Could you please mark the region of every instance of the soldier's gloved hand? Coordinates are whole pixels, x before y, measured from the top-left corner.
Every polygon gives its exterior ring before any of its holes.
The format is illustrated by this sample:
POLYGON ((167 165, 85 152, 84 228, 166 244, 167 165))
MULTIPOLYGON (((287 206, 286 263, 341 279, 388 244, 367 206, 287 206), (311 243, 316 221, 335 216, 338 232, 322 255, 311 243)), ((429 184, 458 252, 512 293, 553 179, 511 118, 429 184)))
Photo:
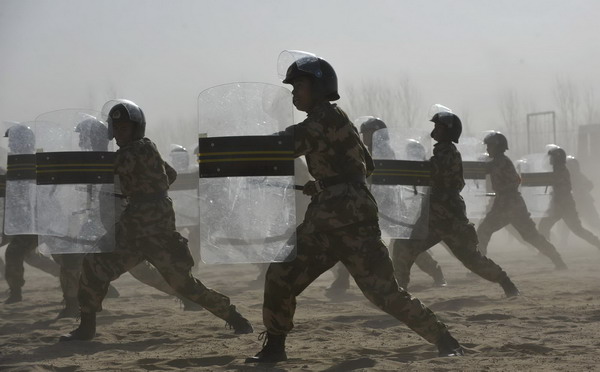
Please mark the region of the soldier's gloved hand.
POLYGON ((304 186, 302 191, 304 195, 312 196, 317 195, 319 191, 317 187, 316 181, 308 181, 304 186))

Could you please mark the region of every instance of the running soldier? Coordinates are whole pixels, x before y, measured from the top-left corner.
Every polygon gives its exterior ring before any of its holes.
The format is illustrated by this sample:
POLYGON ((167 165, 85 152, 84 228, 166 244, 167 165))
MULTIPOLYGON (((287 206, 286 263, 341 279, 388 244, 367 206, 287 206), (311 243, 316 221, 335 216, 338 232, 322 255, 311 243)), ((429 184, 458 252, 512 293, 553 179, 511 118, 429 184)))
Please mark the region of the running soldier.
POLYGON ((475 229, 466 216, 466 206, 460 193, 464 186, 463 170, 461 154, 453 143, 458 143, 462 130, 462 124, 458 116, 454 114, 448 109, 440 105, 435 105, 436 110, 431 120, 435 125, 430 137, 436 141, 431 159, 431 188, 429 210, 429 221, 424 223, 419 221, 414 233, 428 236, 423 240, 406 240, 396 245, 398 252, 396 274, 400 285, 406 288, 410 280, 410 270, 417 256, 441 241, 445 242, 454 255, 462 262, 465 267, 481 277, 492 282, 500 284, 507 297, 511 297, 519 295, 518 289, 499 265, 482 255, 477 249, 478 241, 475 229), (427 235, 417 230, 422 228, 427 228, 427 235))
MULTIPOLYGON (((84 254, 74 253, 67 254, 52 254, 53 259, 60 265, 60 283, 63 294, 65 307, 59 312, 57 319, 68 317, 75 317, 79 315, 78 288, 84 254)), ((79 135, 79 147, 84 151, 108 151, 109 138, 106 125, 95 118, 91 117, 84 120, 77 125, 75 130, 79 135)), ((200 310, 201 308, 172 289, 154 266, 145 261, 128 270, 130 274, 139 281, 169 295, 178 297, 184 305, 184 310, 200 310)), ((113 203, 117 216, 122 209, 121 201, 109 192, 100 193, 100 203, 112 210, 108 205, 113 203)), ((101 220, 107 232, 113 226, 109 226, 113 221, 105 216, 101 216, 101 220)), ((108 292, 113 294, 107 297, 118 297, 118 293, 111 284, 108 292)), ((103 214, 103 209, 101 205, 99 213, 103 214)), ((109 212, 104 214, 113 215, 109 212)))
POLYGON ((462 348, 435 314, 397 284, 387 248, 382 241, 378 224, 377 205, 366 184, 366 177, 372 173, 374 164, 356 129, 345 113, 331 102, 339 99, 336 74, 331 65, 323 59, 302 52, 288 68, 283 83, 293 85, 293 104, 299 110, 307 113, 307 120, 286 129, 282 134, 294 136, 294 157, 305 156, 309 171, 316 181, 306 183, 302 192, 312 197, 303 222, 296 230, 297 254, 293 262, 271 263, 267 272, 263 308, 263 321, 267 329, 262 335, 265 339, 262 350, 253 357, 245 359, 247 363, 272 363, 287 360, 285 341, 287 334, 292 330, 297 296, 317 278, 340 261, 344 264, 366 297, 378 307, 406 324, 427 341, 437 345, 440 356, 462 355, 462 348))
MULTIPOLYGON (((372 156, 378 159, 396 159, 394 151, 389 144, 389 135, 385 134, 380 142, 385 142, 380 145, 380 153, 374 152, 373 145, 373 135, 377 132, 387 128, 387 125, 379 118, 371 117, 360 125, 360 133, 365 144, 372 156)), ((421 270, 433 278, 434 282, 434 286, 443 287, 447 285, 444 275, 439 264, 433 257, 429 251, 425 251, 416 258, 415 263, 421 270)), ((328 296, 338 296, 348 290, 349 286, 349 273, 345 268, 338 264, 337 274, 335 280, 327 289, 328 296)), ((426 151, 422 144, 415 140, 409 140, 406 147, 407 156, 407 160, 426 161, 426 151)), ((395 266, 396 255, 393 248, 398 239, 392 239, 389 244, 392 260, 395 266)))
MULTIPOLYGON (((67 335, 61 337, 60 341, 91 340, 96 334, 96 313, 102 309, 102 302, 110 282, 145 260, 155 266, 172 288, 178 293, 203 307, 232 326, 236 334, 253 333, 252 325, 236 309, 227 296, 206 287, 192 275, 191 270, 194 264, 187 242, 175 229, 175 218, 171 200, 167 195, 168 186, 175 181, 177 173, 161 157, 154 143, 144 136, 146 123, 142 110, 130 100, 109 101, 105 106, 108 112, 108 139, 115 138, 120 149, 116 153, 114 169, 119 178, 122 194, 127 197, 129 202, 115 226, 115 250, 109 253, 85 254, 78 295, 81 313, 81 325, 67 335)), ((108 233, 105 240, 111 240, 108 233)))
POLYGON ((542 218, 539 223, 539 231, 547 238, 549 238, 550 232, 555 223, 562 219, 572 232, 579 237, 594 246, 600 249, 600 241, 597 236, 583 227, 577 211, 575 201, 572 194, 572 190, 570 173, 566 166, 567 156, 565 150, 555 145, 551 145, 548 154, 553 169, 553 173, 551 182, 552 190, 552 194, 551 203, 548 212, 548 216, 542 218))
POLYGON ((492 160, 487 163, 487 172, 490 176, 492 188, 495 193, 493 205, 478 227, 477 232, 479 240, 479 250, 483 255, 487 255, 487 247, 493 233, 510 224, 517 230, 523 240, 532 245, 553 262, 559 271, 567 268, 556 248, 539 233, 527 209, 525 202, 518 189, 521 181, 512 161, 504 154, 508 147, 507 137, 498 132, 491 132, 485 137, 483 142, 487 147, 487 152, 492 160))

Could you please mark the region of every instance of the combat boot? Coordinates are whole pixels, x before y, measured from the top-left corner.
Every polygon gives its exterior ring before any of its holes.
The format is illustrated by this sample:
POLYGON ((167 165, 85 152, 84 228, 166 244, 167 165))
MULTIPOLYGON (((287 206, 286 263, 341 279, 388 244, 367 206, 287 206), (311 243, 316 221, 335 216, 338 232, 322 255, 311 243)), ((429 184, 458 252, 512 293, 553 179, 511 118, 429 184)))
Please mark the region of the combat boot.
POLYGON ((263 340, 263 349, 253 357, 246 358, 245 363, 275 363, 287 360, 287 355, 285 351, 285 343, 286 335, 275 335, 264 331, 259 336, 259 340, 263 340))
POLYGON ((59 340, 60 342, 75 341, 85 341, 93 339, 95 337, 96 329, 96 312, 91 312, 87 313, 81 312, 81 322, 78 328, 66 335, 61 336, 59 340))
POLYGON ((78 299, 76 298, 65 298, 65 306, 59 313, 56 319, 69 318, 76 318, 79 314, 79 306, 78 299))
POLYGON ((227 319, 225 319, 227 323, 230 327, 234 329, 234 334, 244 334, 253 333, 253 328, 250 322, 245 318, 236 310, 235 306, 232 305, 227 319))
POLYGON ((565 264, 563 260, 559 258, 559 259, 554 262, 555 266, 555 270, 561 271, 569 269, 568 268, 566 264, 565 264))
POLYGON ((437 343, 436 345, 438 349, 438 355, 441 357, 460 356, 464 356, 464 351, 457 340, 451 336, 449 332, 445 332, 437 343))
POLYGON ((442 270, 438 267, 433 277, 434 281, 434 287, 446 287, 447 285, 447 283, 443 274, 442 270))
POLYGON ((519 291, 515 285, 510 279, 510 278, 506 277, 506 278, 502 280, 499 284, 500 284, 505 293, 506 297, 510 298, 511 297, 515 297, 520 295, 519 291))
POLYGON ((9 291, 9 295, 5 301, 4 300, 4 304, 11 304, 16 303, 22 301, 22 293, 21 288, 10 288, 9 291))

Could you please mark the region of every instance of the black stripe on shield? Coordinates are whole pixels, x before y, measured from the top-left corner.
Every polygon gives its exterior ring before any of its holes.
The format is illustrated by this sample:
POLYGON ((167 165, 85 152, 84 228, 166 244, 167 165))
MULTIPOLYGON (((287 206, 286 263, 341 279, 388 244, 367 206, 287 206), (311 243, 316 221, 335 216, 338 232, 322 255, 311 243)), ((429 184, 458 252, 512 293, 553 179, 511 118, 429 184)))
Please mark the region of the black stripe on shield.
POLYGON ((37 185, 60 184, 109 184, 114 182, 114 152, 49 152, 36 154, 37 169, 37 185))
POLYGON ((389 160, 388 160, 374 159, 375 169, 371 177, 372 184, 383 185, 401 185, 428 186, 430 182, 431 165, 428 161, 389 160))
POLYGON ((198 159, 200 172, 199 173, 200 178, 225 177, 274 176, 289 176, 294 175, 293 136, 241 136, 239 137, 219 137, 199 138, 199 148, 198 159))
POLYGON ((7 169, 6 180, 35 180, 36 178, 35 154, 24 154, 20 155, 7 155, 7 169))

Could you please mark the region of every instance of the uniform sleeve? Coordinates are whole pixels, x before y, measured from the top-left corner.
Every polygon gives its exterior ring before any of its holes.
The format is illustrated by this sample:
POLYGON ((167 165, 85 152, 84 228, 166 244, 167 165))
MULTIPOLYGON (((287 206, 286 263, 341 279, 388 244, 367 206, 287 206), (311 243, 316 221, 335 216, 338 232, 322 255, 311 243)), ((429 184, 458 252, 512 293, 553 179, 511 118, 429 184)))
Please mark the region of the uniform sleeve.
POLYGON ((177 177, 177 173, 175 169, 168 164, 168 163, 163 161, 169 184, 170 185, 175 181, 177 177))
POLYGON ((316 122, 307 120, 307 121, 289 127, 282 133, 285 135, 294 135, 294 157, 298 157, 318 151, 322 151, 326 148, 325 135, 324 131, 322 129, 322 125, 316 122))
POLYGON ((136 165, 136 157, 132 149, 125 149, 127 150, 118 151, 115 161, 115 173, 120 175, 127 174, 131 174, 134 172, 136 165))

